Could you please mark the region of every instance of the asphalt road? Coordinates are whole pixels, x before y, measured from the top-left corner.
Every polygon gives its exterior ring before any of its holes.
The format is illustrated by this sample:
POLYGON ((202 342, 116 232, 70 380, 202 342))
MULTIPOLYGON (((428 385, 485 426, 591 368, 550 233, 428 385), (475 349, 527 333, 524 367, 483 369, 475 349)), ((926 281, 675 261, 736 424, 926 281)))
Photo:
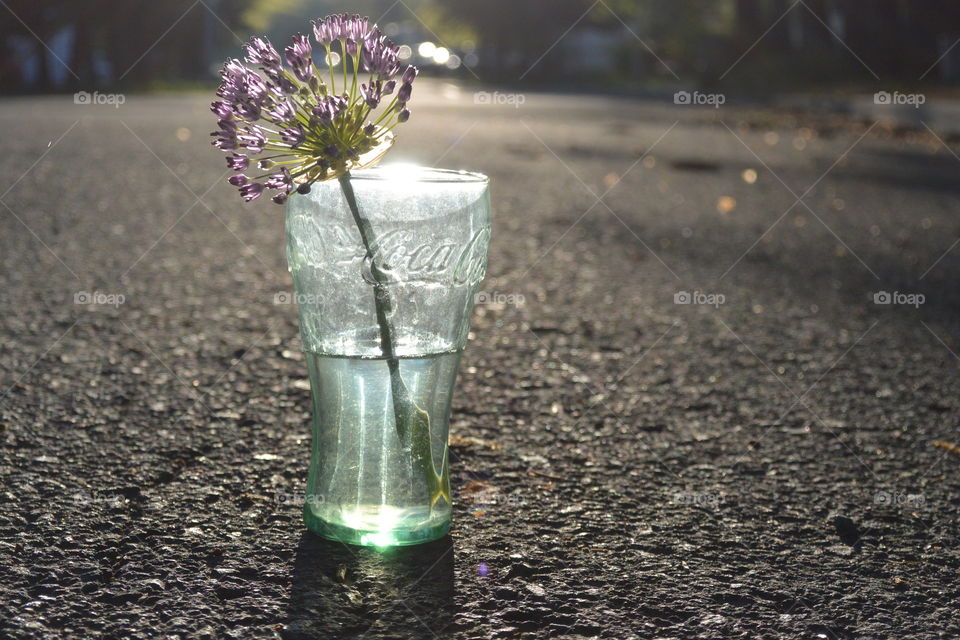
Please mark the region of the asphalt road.
POLYGON ((485 292, 498 302, 478 307, 453 406, 455 522, 448 540, 387 553, 324 542, 304 532, 299 506, 277 498, 304 488, 309 448, 308 392, 293 306, 273 303, 291 285, 284 258, 282 209, 267 201, 242 206, 206 133, 213 128, 205 95, 127 96, 123 106, 75 105, 71 96, 1 100, 0 291, 3 349, 0 359, 0 636, 14 638, 361 638, 958 638, 960 457, 932 442, 958 443, 960 160, 931 133, 733 108, 713 109, 604 97, 475 93, 469 88, 419 81, 411 117, 389 159, 485 172, 492 178, 495 225, 485 292), (891 304, 875 304, 876 293, 889 291, 891 304))

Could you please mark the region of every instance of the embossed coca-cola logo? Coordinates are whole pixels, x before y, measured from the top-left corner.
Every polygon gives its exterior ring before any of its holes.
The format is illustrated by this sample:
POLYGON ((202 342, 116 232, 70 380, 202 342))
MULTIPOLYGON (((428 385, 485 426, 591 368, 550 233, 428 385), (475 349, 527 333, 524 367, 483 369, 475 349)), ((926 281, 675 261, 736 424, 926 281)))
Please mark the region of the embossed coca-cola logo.
MULTIPOLYGON (((430 238, 425 241, 423 233, 417 230, 397 229, 384 231, 377 237, 373 260, 390 282, 433 282, 457 285, 477 285, 485 276, 486 258, 490 235, 490 227, 480 227, 464 243, 448 238, 430 238)), ((320 228, 315 227, 311 230, 322 255, 318 261, 344 266, 358 264, 365 281, 374 282, 367 256, 356 228, 339 225, 325 225, 320 228)))

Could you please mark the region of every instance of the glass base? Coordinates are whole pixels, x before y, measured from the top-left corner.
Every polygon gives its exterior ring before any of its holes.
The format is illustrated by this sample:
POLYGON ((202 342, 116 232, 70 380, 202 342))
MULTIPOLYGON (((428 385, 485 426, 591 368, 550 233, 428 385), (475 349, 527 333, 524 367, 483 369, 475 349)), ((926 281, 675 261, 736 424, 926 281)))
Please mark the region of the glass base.
POLYGON ((408 546, 420 544, 440 539, 448 533, 451 524, 448 516, 438 522, 436 516, 429 518, 429 512, 425 513, 423 509, 400 509, 381 505, 371 506, 366 509, 359 507, 348 513, 340 511, 337 523, 316 514, 311 506, 307 505, 304 510, 304 522, 309 530, 324 538, 348 544, 377 547, 408 546), (415 526, 403 527, 404 522, 415 523, 415 526))

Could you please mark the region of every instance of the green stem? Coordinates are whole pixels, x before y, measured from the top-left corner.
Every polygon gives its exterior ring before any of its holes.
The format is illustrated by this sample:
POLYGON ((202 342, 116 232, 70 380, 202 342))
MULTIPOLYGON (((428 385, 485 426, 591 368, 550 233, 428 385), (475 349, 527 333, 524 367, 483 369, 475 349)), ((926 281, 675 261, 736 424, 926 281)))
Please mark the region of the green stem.
POLYGON ((369 221, 361 215, 351 181, 349 171, 338 179, 354 220, 359 230, 374 281, 375 311, 380 334, 381 351, 390 372, 392 399, 396 429, 401 443, 406 442, 408 437, 411 445, 412 462, 417 469, 422 469, 431 495, 431 508, 442 496, 450 503, 448 466, 445 462, 438 476, 434 462, 429 415, 415 403, 401 377, 399 360, 394 349, 393 328, 388 316, 392 308, 392 300, 387 285, 388 278, 376 260, 379 247, 369 221))
POLYGON ((334 69, 331 63, 331 56, 330 58, 331 50, 328 45, 324 45, 324 48, 327 54, 326 61, 328 67, 330 80, 330 91, 332 94, 336 94, 336 89, 334 69))
POLYGON ((347 89, 347 53, 344 39, 340 39, 341 49, 341 57, 343 77, 343 81, 344 91, 348 90, 347 89))

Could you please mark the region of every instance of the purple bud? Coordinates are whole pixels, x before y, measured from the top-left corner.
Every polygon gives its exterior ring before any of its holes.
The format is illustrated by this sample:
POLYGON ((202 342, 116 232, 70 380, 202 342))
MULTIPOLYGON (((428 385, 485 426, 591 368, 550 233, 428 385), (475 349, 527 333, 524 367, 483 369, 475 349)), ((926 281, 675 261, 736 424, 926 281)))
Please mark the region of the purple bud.
POLYGON ((287 201, 288 195, 285 193, 280 193, 272 196, 272 201, 277 204, 283 204, 287 201))
POLYGON ((219 120, 225 120, 230 118, 233 114, 231 107, 226 101, 214 101, 211 105, 211 111, 216 115, 219 120))
POLYGON ((273 72, 279 72, 281 65, 281 60, 279 55, 276 50, 270 42, 264 38, 253 37, 245 46, 247 53, 247 61, 252 64, 259 64, 266 70, 273 72))
POLYGON ((397 115, 397 122, 403 123, 408 120, 410 116, 410 112, 408 108, 404 107, 397 115))
POLYGON ((369 85, 365 84, 361 84, 361 94, 366 104, 372 109, 377 107, 381 98, 381 81, 372 81, 369 85))
POLYGON ((301 34, 298 34, 292 37, 292 45, 285 48, 285 56, 296 77, 300 80, 306 82, 313 76, 312 56, 312 48, 308 37, 301 34))
POLYGON ((226 158, 228 167, 234 170, 243 171, 249 166, 249 159, 247 156, 240 154, 232 154, 226 158))
POLYGON ((264 184, 265 187, 270 189, 279 190, 286 194, 293 190, 293 184, 292 177, 288 169, 282 168, 280 172, 271 175, 264 184))
POLYGON ((259 197, 262 193, 264 189, 264 185, 256 182, 249 182, 240 187, 240 192, 242 197, 245 202, 249 202, 259 197))
POLYGON ((373 136, 376 131, 376 126, 372 123, 370 123, 365 126, 363 130, 366 136, 373 136))
POLYGON ((383 89, 383 94, 388 95, 392 94, 396 86, 396 80, 389 80, 384 84, 383 89))
POLYGON ((296 126, 284 129, 280 132, 282 139, 293 147, 300 145, 305 140, 305 133, 300 125, 294 125, 296 126))
POLYGON ((412 84, 404 82, 401 86, 397 94, 397 100, 402 103, 408 102, 411 96, 412 92, 412 84))
POLYGON ((228 182, 232 185, 236 187, 240 187, 244 185, 249 181, 248 177, 242 174, 235 174, 228 179, 228 182))
POLYGON ((414 66, 411 65, 406 68, 401 78, 402 82, 406 84, 411 84, 418 75, 418 69, 414 66))

